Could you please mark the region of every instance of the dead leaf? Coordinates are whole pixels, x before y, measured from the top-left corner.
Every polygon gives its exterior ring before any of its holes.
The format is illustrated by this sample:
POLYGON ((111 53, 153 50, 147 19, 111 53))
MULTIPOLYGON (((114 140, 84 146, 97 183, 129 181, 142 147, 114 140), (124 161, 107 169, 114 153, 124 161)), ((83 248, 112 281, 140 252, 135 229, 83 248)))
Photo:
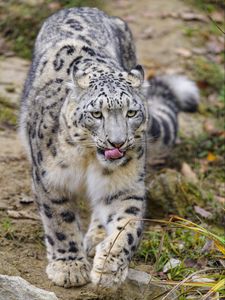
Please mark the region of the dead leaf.
POLYGON ((223 23, 225 18, 224 14, 221 10, 221 12, 217 11, 215 11, 211 13, 210 16, 213 20, 214 21, 218 23, 223 23))
POLYGON ((0 55, 3 54, 5 54, 9 49, 9 47, 5 39, 1 37, 0 38, 0 55))
POLYGON ((207 57, 209 60, 210 61, 217 64, 223 63, 221 59, 221 55, 218 54, 208 53, 207 57))
POLYGON ((225 36, 221 35, 217 37, 218 41, 222 44, 224 44, 224 37, 225 36))
POLYGON ((194 268, 192 267, 196 266, 196 261, 194 259, 190 258, 186 258, 184 261, 185 266, 189 268, 194 268))
POLYGON ((148 69, 146 73, 146 77, 147 79, 151 79, 156 76, 156 69, 148 69))
POLYGON ((208 162, 212 162, 216 160, 217 160, 217 156, 212 153, 213 152, 208 152, 207 159, 208 162))
POLYGON ((154 12, 150 12, 146 11, 148 12, 142 12, 141 15, 147 18, 155 18, 159 17, 159 14, 154 12))
POLYGON ((203 127, 206 132, 210 134, 214 134, 217 133, 218 130, 217 130, 211 120, 207 120, 203 123, 203 127))
POLYGON ((183 74, 184 72, 183 68, 179 66, 175 67, 169 67, 164 70, 164 73, 168 75, 174 75, 183 74))
POLYGON ((185 21, 196 21, 207 22, 208 20, 209 19, 205 16, 201 14, 192 12, 183 12, 179 14, 180 18, 184 20, 185 21))
POLYGON ((194 209, 197 214, 204 218, 208 219, 212 219, 213 216, 211 212, 206 211, 206 210, 198 206, 194 206, 194 209))
POLYGON ((192 50, 193 53, 199 55, 203 55, 207 53, 207 50, 205 48, 201 48, 193 47, 192 50))
POLYGON ((127 7, 131 6, 131 4, 129 0, 117 0, 116 2, 116 6, 120 8, 129 8, 127 7))
POLYGON ((187 163, 183 162, 182 164, 181 171, 182 175, 189 181, 195 183, 199 182, 198 181, 197 175, 196 175, 192 169, 187 163))
POLYGON ((215 199, 219 202, 223 204, 225 204, 225 197, 217 196, 215 196, 215 199))
POLYGON ((215 281, 216 280, 206 277, 202 277, 198 275, 194 275, 193 277, 192 275, 192 281, 195 282, 201 282, 202 284, 202 282, 206 283, 210 283, 215 281))
POLYGON ((209 53, 215 54, 219 54, 224 51, 224 44, 220 43, 218 40, 214 39, 215 40, 212 40, 208 42, 207 41, 206 47, 209 53))
POLYGON ((222 260, 219 260, 220 263, 223 268, 225 269, 225 261, 221 259, 222 260))
POLYGON ((142 39, 150 39, 154 37, 154 29, 151 27, 146 28, 142 33, 141 36, 142 39))
POLYGON ((185 48, 177 48, 175 51, 175 53, 183 57, 188 58, 192 56, 192 55, 191 51, 185 48))
POLYGON ((214 244, 212 240, 207 240, 204 245, 201 251, 201 253, 208 253, 214 248, 214 244))
POLYGON ((149 161, 149 165, 154 166, 165 165, 166 161, 167 160, 162 158, 160 159, 154 159, 154 161, 149 161))
POLYGON ((219 131, 218 134, 218 136, 225 138, 225 131, 219 131))
POLYGON ((205 268, 207 266, 208 260, 206 257, 201 257, 197 259, 197 263, 198 267, 203 268, 205 268))
POLYGON ((39 217, 33 213, 31 212, 21 211, 11 210, 7 210, 8 216, 12 218, 19 219, 24 219, 39 220, 39 217))
POLYGON ((178 18, 179 16, 179 14, 174 12, 169 12, 171 13, 164 13, 160 14, 160 16, 162 19, 170 17, 173 18, 178 18))
POLYGON ((208 96, 208 101, 209 101, 211 105, 215 105, 218 101, 218 95, 215 93, 213 93, 208 96))
POLYGON ((133 15, 125 15, 127 16, 123 16, 123 20, 124 20, 129 23, 136 23, 137 22, 137 18, 133 15))
POLYGON ((199 160, 200 166, 199 170, 198 170, 200 174, 203 174, 207 172, 208 170, 208 163, 205 159, 201 159, 199 160))
POLYGON ((55 1, 56 2, 52 2, 48 4, 48 8, 52 11, 55 11, 60 9, 61 8, 61 4, 59 2, 55 1))

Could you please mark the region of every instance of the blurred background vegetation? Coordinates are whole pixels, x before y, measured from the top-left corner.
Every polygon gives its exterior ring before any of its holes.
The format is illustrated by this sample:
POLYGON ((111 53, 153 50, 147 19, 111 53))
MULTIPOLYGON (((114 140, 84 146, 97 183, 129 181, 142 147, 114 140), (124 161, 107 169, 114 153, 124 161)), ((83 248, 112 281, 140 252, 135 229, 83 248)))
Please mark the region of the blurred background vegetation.
MULTIPOLYGON (((103 9, 106 1, 102 0, 63 0, 59 1, 49 0, 32 0, 28 1, 18 0, 10 0, 4 1, 0 1, 0 31, 10 44, 12 48, 20 57, 30 59, 32 55, 32 49, 36 35, 41 26, 43 20, 58 10, 62 8, 80 7, 82 6, 97 7, 103 9)), ((183 0, 195 6, 207 13, 209 13, 217 9, 224 9, 225 5, 223 0, 183 0)))
POLYGON ((49 16, 55 12, 62 8, 66 8, 86 6, 93 7, 103 7, 103 0, 68 0, 54 1, 50 0, 42 1, 33 1, 10 0, 6 1, 0 1, 0 31, 9 43, 12 50, 16 52, 18 56, 27 59, 31 59, 32 54, 32 50, 36 36, 41 26, 43 21, 49 16))

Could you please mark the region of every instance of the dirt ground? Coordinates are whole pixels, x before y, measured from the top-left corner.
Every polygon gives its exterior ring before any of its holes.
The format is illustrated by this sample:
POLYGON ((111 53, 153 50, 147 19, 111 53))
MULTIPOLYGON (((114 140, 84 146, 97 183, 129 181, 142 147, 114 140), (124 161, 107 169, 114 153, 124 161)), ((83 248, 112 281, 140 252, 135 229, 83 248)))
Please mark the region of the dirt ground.
MULTIPOLYGON (((53 291, 61 300, 84 299, 97 299, 96 295, 92 293, 89 286, 79 289, 66 289, 55 286, 46 278, 45 269, 47 263, 44 244, 42 227, 32 197, 30 185, 29 166, 18 136, 16 130, 3 125, 0 131, 0 216, 1 223, 0 234, 0 274, 19 275, 38 287, 53 291)), ((104 9, 110 14, 119 16, 127 21, 133 33, 136 42, 139 61, 144 67, 148 76, 164 73, 191 73, 186 67, 186 63, 190 58, 193 47, 193 41, 183 34, 186 27, 199 23, 204 25, 204 21, 198 20, 185 20, 174 15, 191 11, 199 14, 199 11, 182 1, 176 0, 127 1, 108 1, 104 9)), ((29 64, 29 62, 16 57, 2 57, 0 61, 0 93, 10 99, 12 105, 18 105, 19 97, 29 64)), ((202 133, 206 118, 203 114, 182 116, 181 121, 181 131, 183 136, 191 138, 202 133)), ((81 214, 86 220, 88 211, 85 205, 81 203, 81 214)), ((211 117, 210 121, 214 124, 215 120, 211 117)))

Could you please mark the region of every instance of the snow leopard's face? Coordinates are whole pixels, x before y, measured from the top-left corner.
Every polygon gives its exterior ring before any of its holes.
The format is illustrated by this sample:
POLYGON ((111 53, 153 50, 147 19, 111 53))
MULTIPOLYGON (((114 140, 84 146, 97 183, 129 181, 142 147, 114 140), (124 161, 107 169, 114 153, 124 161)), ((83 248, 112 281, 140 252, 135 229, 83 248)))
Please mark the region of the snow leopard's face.
POLYGON ((113 168, 119 165, 124 165, 132 159, 137 149, 142 143, 146 121, 146 112, 143 99, 139 89, 140 79, 136 78, 126 78, 123 73, 115 74, 105 73, 96 78, 89 79, 88 88, 81 91, 79 102, 77 102, 76 113, 72 115, 74 125, 83 129, 83 134, 80 140, 85 145, 89 147, 95 148, 97 158, 104 167, 113 168), (132 83, 131 79, 135 80, 132 83))

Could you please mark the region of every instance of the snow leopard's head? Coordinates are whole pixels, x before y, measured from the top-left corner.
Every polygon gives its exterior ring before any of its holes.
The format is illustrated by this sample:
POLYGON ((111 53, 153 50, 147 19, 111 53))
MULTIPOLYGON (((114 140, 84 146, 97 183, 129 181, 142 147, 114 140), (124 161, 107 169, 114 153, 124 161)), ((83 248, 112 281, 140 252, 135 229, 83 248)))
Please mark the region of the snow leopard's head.
POLYGON ((73 84, 75 87, 73 92, 70 96, 64 116, 69 130, 70 139, 75 143, 78 142, 85 147, 89 147, 95 150, 98 159, 104 167, 113 168, 119 165, 124 165, 133 158, 138 149, 140 149, 144 137, 144 133, 146 125, 146 110, 144 100, 141 91, 141 86, 143 82, 144 73, 141 66, 138 66, 129 72, 116 72, 104 70, 90 74, 85 74, 78 71, 73 84))

